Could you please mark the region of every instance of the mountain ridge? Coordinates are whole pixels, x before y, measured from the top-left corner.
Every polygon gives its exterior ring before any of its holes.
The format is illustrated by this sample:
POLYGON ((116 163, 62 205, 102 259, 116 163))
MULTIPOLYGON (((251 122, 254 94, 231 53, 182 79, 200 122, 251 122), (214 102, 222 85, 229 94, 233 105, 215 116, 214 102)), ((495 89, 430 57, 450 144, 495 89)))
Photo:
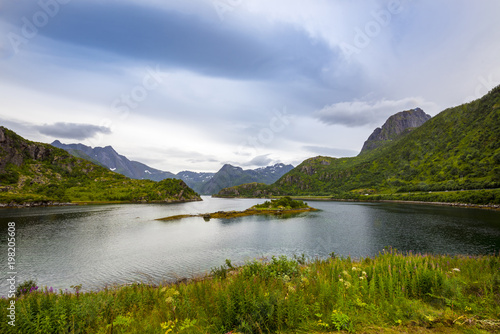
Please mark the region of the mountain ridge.
POLYGON ((112 146, 98 147, 93 148, 80 143, 74 144, 63 144, 59 140, 55 140, 51 145, 65 150, 74 156, 86 159, 109 169, 114 172, 119 173, 131 178, 138 179, 149 179, 155 181, 160 181, 167 178, 180 179, 184 181, 187 185, 198 193, 206 195, 211 195, 228 186, 233 186, 249 182, 261 182, 266 184, 270 184, 274 182, 287 172, 291 170, 293 166, 280 163, 270 166, 262 167, 255 169, 244 170, 243 168, 226 164, 216 173, 208 172, 201 172, 183 171, 176 174, 156 169, 139 162, 130 160, 126 157, 116 152, 112 146))
POLYGON ((5 127, 0 126, 0 202, 2 206, 44 205, 57 203, 78 202, 112 201, 127 202, 160 202, 167 203, 197 201, 202 199, 181 180, 168 179, 158 182, 147 180, 134 180, 81 158, 74 157, 66 151, 48 144, 33 142, 25 139, 5 127))
POLYGON ((259 182, 265 184, 271 184, 278 180, 283 175, 294 168, 292 165, 286 165, 282 163, 279 163, 272 166, 262 167, 255 169, 244 170, 243 168, 231 165, 232 164, 226 164, 211 178, 200 188, 200 193, 213 195, 217 193, 224 188, 252 182, 259 182))
POLYGON ((432 118, 432 117, 419 108, 416 108, 408 110, 402 111, 390 116, 382 126, 375 129, 365 142, 360 153, 361 154, 367 151, 372 150, 383 145, 389 141, 398 139, 397 138, 405 132, 409 132, 419 127, 432 118))
POLYGON ((367 196, 378 194, 399 194, 411 192, 447 191, 467 189, 488 189, 500 187, 500 142, 497 137, 500 132, 500 85, 480 99, 452 108, 448 108, 413 130, 401 132, 398 137, 353 158, 334 158, 321 156, 307 159, 270 186, 259 184, 244 185, 221 190, 219 196, 242 196, 246 197, 279 195, 314 196, 328 196, 338 198, 372 198, 367 196))
POLYGON ((112 146, 98 147, 93 148, 80 143, 74 144, 62 144, 59 140, 55 140, 51 145, 65 150, 74 155, 78 153, 74 151, 80 151, 84 153, 92 159, 97 161, 101 164, 113 171, 134 179, 147 179, 155 181, 160 181, 167 178, 176 178, 176 175, 170 172, 158 170, 140 162, 130 160, 126 157, 118 153, 112 146))

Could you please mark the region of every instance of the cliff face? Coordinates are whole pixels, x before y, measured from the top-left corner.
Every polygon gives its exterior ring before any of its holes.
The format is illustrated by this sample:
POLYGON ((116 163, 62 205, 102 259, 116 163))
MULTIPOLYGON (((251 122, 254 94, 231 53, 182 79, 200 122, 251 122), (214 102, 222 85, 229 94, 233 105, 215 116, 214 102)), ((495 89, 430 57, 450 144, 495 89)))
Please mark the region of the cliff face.
POLYGON ((420 126, 430 119, 432 117, 419 108, 409 110, 400 112, 390 117, 381 128, 376 128, 374 131, 365 142, 361 151, 361 153, 371 150, 381 146, 388 141, 394 140, 395 139, 404 132, 409 131, 420 126))
POLYGON ((13 132, 3 127, 0 127, 0 172, 5 171, 6 167, 9 163, 19 167, 23 164, 25 160, 30 160, 44 161, 50 158, 54 150, 54 149, 47 145, 42 145, 24 140, 13 132))

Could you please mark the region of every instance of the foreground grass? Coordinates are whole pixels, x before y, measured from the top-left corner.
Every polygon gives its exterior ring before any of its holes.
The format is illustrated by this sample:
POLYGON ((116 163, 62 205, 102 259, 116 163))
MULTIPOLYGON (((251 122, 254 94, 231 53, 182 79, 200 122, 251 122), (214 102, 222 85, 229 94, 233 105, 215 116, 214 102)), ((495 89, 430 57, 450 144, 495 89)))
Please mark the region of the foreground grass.
POLYGON ((500 260, 498 256, 482 256, 478 257, 456 256, 404 255, 388 250, 373 259, 367 258, 356 262, 350 259, 333 258, 305 263, 305 258, 289 259, 282 257, 265 262, 257 260, 240 267, 233 267, 228 260, 224 266, 213 269, 210 276, 189 282, 155 287, 143 284, 107 289, 98 292, 54 293, 47 289, 39 289, 16 299, 16 328, 7 324, 8 300, 0 300, 1 317, 0 332, 5 333, 270 333, 315 333, 338 331, 365 333, 426 333, 430 332, 449 333, 461 332, 466 333, 500 332, 500 260))

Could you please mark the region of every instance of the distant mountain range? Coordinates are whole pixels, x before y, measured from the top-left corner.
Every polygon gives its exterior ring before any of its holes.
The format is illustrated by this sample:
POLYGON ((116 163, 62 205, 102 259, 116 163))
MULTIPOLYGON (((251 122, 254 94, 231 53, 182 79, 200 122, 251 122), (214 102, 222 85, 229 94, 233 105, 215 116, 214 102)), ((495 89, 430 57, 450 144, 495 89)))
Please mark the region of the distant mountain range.
POLYGON ((500 204, 500 85, 481 98, 463 105, 447 109, 431 118, 418 108, 398 113, 390 117, 384 125, 372 132, 359 156, 350 158, 315 157, 306 160, 296 167, 282 164, 250 170, 226 164, 216 173, 198 173, 185 171, 175 174, 158 170, 120 155, 111 147, 91 148, 81 144, 66 145, 56 141, 52 145, 31 142, 0 126, 0 206, 39 202, 43 204, 72 201, 182 202, 200 200, 197 193, 212 194, 222 197, 253 197, 290 195, 303 196, 322 196, 339 199, 374 200, 387 199, 447 202, 500 204), (116 172, 149 180, 131 179, 116 172))
POLYGON ((175 174, 156 169, 139 162, 130 160, 124 156, 119 154, 110 146, 93 148, 82 144, 64 144, 57 140, 50 144, 51 145, 65 150, 74 156, 82 158, 93 162, 110 169, 110 170, 121 174, 133 179, 147 179, 155 181, 160 181, 167 178, 177 178, 175 174))
POLYGON ((157 182, 149 180, 135 180, 109 170, 84 159, 76 157, 63 150, 47 144, 32 142, 21 137, 9 129, 0 126, 0 207, 14 206, 52 205, 57 203, 78 202, 155 202, 170 203, 177 202, 198 201, 202 199, 181 180, 167 179, 157 182))
MULTIPOLYGON (((253 182, 257 182, 265 184, 271 184, 275 182, 284 175, 294 168, 292 165, 287 165, 280 163, 273 166, 264 167, 252 170, 244 170, 240 167, 236 167, 229 164, 225 165, 206 182, 203 183, 199 189, 201 194, 215 194, 224 188, 253 182)), ((198 184, 192 188, 194 189, 198 189, 198 184)), ((189 183, 185 180, 188 185, 189 183)))
POLYGON ((200 194, 207 195, 215 194, 224 188, 251 182, 257 182, 267 184, 272 184, 294 167, 291 165, 277 164, 273 166, 264 167, 252 170, 247 170, 227 164, 222 167, 217 173, 208 173, 187 171, 183 171, 176 174, 166 171, 162 171, 151 167, 139 162, 130 160, 126 157, 117 153, 111 146, 93 148, 82 144, 64 144, 56 139, 51 145, 65 150, 74 156, 85 159, 105 167, 113 171, 134 179, 147 179, 155 181, 160 181, 168 178, 181 179, 191 188, 200 194))
MULTIPOLYGON (((390 117, 383 127, 374 131, 365 144, 362 153, 356 157, 340 159, 320 156, 308 159, 271 185, 253 183, 224 189, 217 195, 224 197, 249 197, 279 195, 319 195, 337 198, 373 198, 371 195, 404 194, 409 195, 414 192, 426 193, 437 191, 488 189, 500 187, 500 85, 480 99, 460 106, 447 109, 430 119, 421 109, 415 109, 399 113, 390 117)), ((494 194, 486 192, 481 197, 486 202, 495 202, 494 194)), ((463 200, 469 203, 475 202, 477 194, 463 200)))

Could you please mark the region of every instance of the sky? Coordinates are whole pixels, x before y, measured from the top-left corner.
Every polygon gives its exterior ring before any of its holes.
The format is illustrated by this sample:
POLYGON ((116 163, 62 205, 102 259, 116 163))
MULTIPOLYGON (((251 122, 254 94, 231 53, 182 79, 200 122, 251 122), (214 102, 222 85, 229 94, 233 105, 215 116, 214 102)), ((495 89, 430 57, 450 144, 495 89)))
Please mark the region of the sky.
POLYGON ((187 0, 47 0, 27 1, 1 0, 0 5, 0 124, 33 141, 49 143, 57 139, 64 143, 81 143, 94 147, 111 145, 119 153, 155 168, 176 173, 183 170, 214 172, 227 163, 250 169, 280 163, 297 165, 308 158, 320 155, 336 157, 356 156, 371 132, 394 113, 419 107, 432 116, 446 109, 479 98, 500 83, 500 0, 187 0))

